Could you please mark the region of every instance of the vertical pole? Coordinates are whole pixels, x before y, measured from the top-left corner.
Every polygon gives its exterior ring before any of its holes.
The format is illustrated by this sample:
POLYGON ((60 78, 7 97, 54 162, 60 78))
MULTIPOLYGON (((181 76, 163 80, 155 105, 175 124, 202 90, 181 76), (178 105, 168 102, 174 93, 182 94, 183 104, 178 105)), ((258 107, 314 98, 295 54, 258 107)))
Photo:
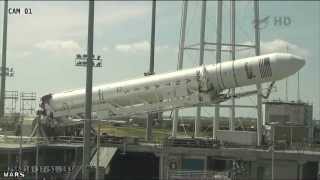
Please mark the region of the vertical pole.
MULTIPOLYGON (((40 143, 36 142, 36 169, 35 176, 35 180, 38 180, 39 174, 39 144, 40 143)), ((36 138, 38 138, 37 136, 36 138)))
POLYGON ((20 134, 19 149, 19 170, 22 170, 22 152, 23 154, 22 149, 22 128, 23 120, 23 116, 21 116, 20 123, 20 134))
POLYGON ((100 136, 101 126, 99 122, 97 125, 98 126, 97 139, 97 150, 96 154, 97 152, 96 167, 96 180, 99 180, 100 178, 99 167, 100 169, 99 165, 100 167, 100 136))
MULTIPOLYGON (((201 20, 200 38, 200 52, 199 65, 203 65, 204 61, 204 57, 205 39, 205 34, 206 16, 206 0, 202 0, 201 20)), ((196 111, 195 125, 194 130, 194 137, 198 137, 200 134, 201 124, 200 119, 201 121, 201 107, 199 106, 197 106, 196 111)))
POLYGON ((196 116, 194 126, 194 137, 198 137, 200 136, 201 122, 200 123, 201 119, 201 106, 197 106, 196 109, 196 116))
POLYGON ((92 80, 93 58, 93 54, 94 22, 94 0, 90 0, 89 3, 89 7, 88 28, 88 36, 87 55, 88 57, 87 62, 86 83, 86 102, 85 111, 84 132, 84 139, 83 152, 82 173, 82 179, 85 180, 89 179, 88 166, 89 163, 91 150, 90 145, 91 122, 92 106, 92 80))
POLYGON ((78 160, 78 155, 79 157, 78 153, 78 149, 77 146, 74 150, 74 154, 75 152, 74 157, 74 163, 75 165, 78 160))
POLYGON ((300 74, 298 71, 297 76, 297 82, 298 80, 297 84, 298 88, 297 86, 297 102, 300 103, 301 102, 300 93, 300 74))
POLYGON ((272 180, 274 180, 274 153, 275 139, 275 129, 274 125, 270 126, 272 127, 272 163, 271 167, 272 165, 271 170, 272 180))
MULTIPOLYGON (((236 60, 235 59, 235 0, 232 0, 231 3, 231 44, 232 52, 231 50, 232 61, 236 60)), ((235 116, 235 97, 234 99, 235 93, 235 88, 232 88, 231 108, 231 112, 230 127, 229 127, 231 131, 234 131, 235 127, 234 128, 235 116)), ((234 67, 234 62, 233 64, 233 69, 234 67)))
POLYGON ((171 135, 174 139, 177 135, 178 127, 179 114, 179 110, 178 109, 174 109, 174 112, 172 122, 172 133, 171 135))
POLYGON ((12 167, 11 153, 11 151, 9 150, 7 150, 7 167, 8 169, 12 168, 11 165, 12 167))
MULTIPOLYGON (((288 102, 288 78, 286 78, 285 81, 285 92, 286 102, 288 102)), ((289 50, 288 45, 287 44, 286 49, 287 54, 289 50)))
POLYGON ((288 78, 286 78, 285 81, 285 92, 286 102, 288 102, 288 78))
POLYGON ((204 61, 204 54, 205 50, 204 52, 205 44, 205 35, 206 19, 206 0, 203 0, 202 3, 201 17, 201 21, 200 38, 200 52, 199 65, 203 65, 204 61))
POLYGON ((151 38, 150 55, 150 62, 149 71, 151 75, 154 74, 154 58, 155 42, 155 28, 156 12, 156 0, 152 0, 152 14, 151 31, 151 38))
POLYGON ((299 175, 298 180, 303 180, 304 179, 303 172, 303 166, 305 162, 300 160, 298 162, 298 173, 299 175))
POLYGON ((293 134, 292 125, 290 128, 290 146, 292 146, 293 140, 293 134))
POLYGON ((6 72, 6 63, 7 45, 7 30, 8 12, 8 0, 5 0, 4 3, 4 15, 3 32, 2 51, 2 57, 1 76, 1 84, 0 103, 0 118, 2 121, 3 123, 4 119, 5 103, 5 90, 6 72))
MULTIPOLYGON (((318 118, 320 118, 320 95, 318 101, 318 105, 319 111, 318 118)), ((319 66, 318 69, 319 67, 318 72, 318 78, 319 76, 320 77, 320 62, 319 60, 318 63, 319 66)), ((319 79, 318 84, 318 93, 320 90, 320 78, 319 79)))
MULTIPOLYGON (((153 75, 154 73, 154 59, 155 41, 155 29, 156 11, 156 0, 152 0, 152 14, 151 31, 151 35, 150 58, 149 71, 148 75, 153 75)), ((146 141, 150 141, 152 138, 152 113, 148 113, 147 115, 146 128, 146 138, 145 136, 146 141)))
MULTIPOLYGON (((179 48, 178 59, 177 70, 178 70, 182 69, 183 65, 184 48, 185 44, 185 39, 186 25, 187 19, 188 1, 186 0, 183 1, 182 15, 181 20, 180 39, 179 48)), ((176 137, 178 129, 179 110, 178 109, 174 109, 173 119, 172 124, 172 137, 176 137)))
MULTIPOLYGON (((261 84, 260 83, 256 84, 258 94, 257 92, 257 146, 259 146, 261 145, 262 131, 262 97, 261 84)), ((258 0, 254 0, 254 16, 255 40, 255 53, 257 56, 260 55, 260 32, 258 24, 259 20, 259 2, 258 0)))
POLYGON ((159 180, 163 180, 164 178, 164 156, 162 152, 159 156, 159 180))
MULTIPOLYGON (((221 50, 222 32, 222 5, 223 1, 222 0, 218 0, 217 3, 217 21, 216 38, 216 64, 221 63, 221 50)), ((219 104, 217 104, 214 109, 214 113, 213 126, 213 139, 216 139, 216 131, 219 130, 219 117, 220 111, 219 104)))

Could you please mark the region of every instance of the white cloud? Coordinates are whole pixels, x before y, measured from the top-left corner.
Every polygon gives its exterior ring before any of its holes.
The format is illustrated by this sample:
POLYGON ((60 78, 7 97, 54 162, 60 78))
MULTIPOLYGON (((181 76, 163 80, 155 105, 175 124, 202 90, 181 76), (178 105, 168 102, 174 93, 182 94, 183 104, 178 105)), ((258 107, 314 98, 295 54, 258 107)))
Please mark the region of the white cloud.
POLYGON ((298 55, 303 56, 308 56, 309 52, 305 49, 295 44, 293 44, 287 41, 279 39, 275 39, 275 40, 267 42, 262 42, 261 45, 261 49, 263 54, 275 52, 287 52, 298 55))
POLYGON ((80 45, 76 42, 72 40, 68 40, 64 41, 60 40, 47 40, 43 42, 39 42, 35 44, 35 47, 39 49, 45 50, 53 52, 64 52, 77 53, 81 50, 80 45))
POLYGON ((30 51, 24 51, 16 53, 16 56, 14 56, 20 59, 26 58, 32 55, 33 53, 30 51))
MULTIPOLYGON (((261 54, 265 54, 279 52, 286 52, 301 56, 305 57, 308 56, 309 56, 309 51, 297 45, 281 39, 275 39, 271 41, 261 41, 260 48, 261 46, 261 54)), ((253 56, 255 52, 251 51, 242 51, 242 52, 238 54, 243 57, 248 56, 253 56)), ((245 42, 242 44, 253 45, 253 42, 249 41, 250 42, 245 42)))
POLYGON ((146 41, 139 41, 141 42, 136 42, 128 44, 119 44, 115 46, 115 50, 122 52, 130 53, 145 52, 149 50, 150 48, 150 43, 146 41))
MULTIPOLYGON (((83 40, 86 39, 88 21, 87 23, 88 13, 87 2, 83 1, 62 1, 58 2, 56 1, 48 2, 50 1, 38 2, 26 2, 24 6, 20 4, 25 2, 12 2, 11 6, 15 7, 27 7, 32 9, 33 14, 28 16, 9 16, 8 26, 10 29, 10 33, 8 33, 8 38, 14 47, 29 47, 30 44, 34 44, 37 42, 41 42, 50 37, 50 39, 69 39, 76 40, 82 43, 83 40), (29 27, 27 28, 20 28, 22 27, 29 27)), ((127 2, 105 1, 98 1, 95 7, 95 34, 97 35, 101 34, 104 35, 106 26, 109 28, 127 23, 128 21, 144 19, 151 9, 149 3, 141 2, 127 2)))
MULTIPOLYGON (((136 42, 125 44, 119 44, 115 46, 115 50, 122 52, 129 53, 145 53, 150 51, 150 42, 149 42, 145 40, 143 41, 136 42)), ((159 45, 161 46, 156 46, 155 49, 158 52, 162 50, 170 49, 168 45, 159 45)))
POLYGON ((126 44, 119 44, 121 45, 116 45, 115 48, 117 51, 124 52, 128 52, 133 49, 132 48, 130 45, 126 44))
POLYGON ((104 3, 100 5, 97 10, 96 9, 97 14, 95 22, 98 24, 107 25, 120 24, 134 18, 140 17, 144 16, 149 13, 150 9, 148 6, 145 6, 141 4, 140 5, 127 5, 129 6, 123 5, 119 5, 119 3, 117 3, 113 4, 109 2, 101 2, 104 3), (109 13, 104 13, 107 12, 109 13))
POLYGON ((28 51, 25 51, 21 53, 22 58, 23 57, 26 57, 32 55, 32 52, 28 51))
POLYGON ((108 47, 103 47, 102 50, 104 52, 109 52, 110 50, 110 48, 108 47))

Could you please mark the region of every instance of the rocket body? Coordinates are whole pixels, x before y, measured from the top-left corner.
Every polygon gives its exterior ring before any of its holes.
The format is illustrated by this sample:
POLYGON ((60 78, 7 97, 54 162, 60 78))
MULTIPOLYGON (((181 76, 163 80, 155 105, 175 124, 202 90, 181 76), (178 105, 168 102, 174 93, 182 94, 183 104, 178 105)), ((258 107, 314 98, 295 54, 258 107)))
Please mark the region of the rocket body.
MULTIPOLYGON (((239 60, 225 62, 214 65, 206 65, 174 72, 154 75, 131 80, 107 84, 93 87, 92 97, 92 110, 96 113, 97 117, 103 119, 115 116, 126 116, 141 113, 169 110, 175 108, 188 107, 203 104, 215 103, 219 98, 219 94, 226 89, 239 87, 280 80, 293 74, 303 67, 305 63, 304 59, 294 55, 283 53, 274 53, 265 55, 241 59, 239 60)), ((43 96, 41 106, 45 114, 49 114, 56 118, 72 116, 81 116, 85 110, 85 89, 80 89, 64 92, 51 94, 43 96)))

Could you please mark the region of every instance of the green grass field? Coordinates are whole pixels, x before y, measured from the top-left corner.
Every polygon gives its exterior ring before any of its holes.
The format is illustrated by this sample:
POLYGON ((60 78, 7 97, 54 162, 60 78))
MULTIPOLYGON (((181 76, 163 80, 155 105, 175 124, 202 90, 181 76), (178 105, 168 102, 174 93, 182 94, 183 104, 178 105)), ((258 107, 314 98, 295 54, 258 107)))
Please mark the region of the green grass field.
MULTIPOLYGON (((107 125, 103 125, 101 128, 101 133, 106 133, 110 135, 121 137, 131 137, 144 138, 145 136, 145 128, 143 127, 126 127, 107 125)), ((162 141, 163 139, 167 139, 171 134, 171 130, 167 129, 165 129, 153 128, 152 132, 153 136, 153 139, 156 141, 162 141)), ((178 135, 179 136, 192 136, 193 132, 189 131, 187 133, 183 132, 179 132, 178 135)), ((200 135, 204 137, 205 136, 210 136, 212 132, 201 132, 200 135)))
MULTIPOLYGON (((134 137, 141 138, 145 137, 145 128, 141 127, 123 127, 107 125, 103 125, 101 128, 101 133, 106 133, 110 135, 122 137, 134 137)), ((152 132, 154 140, 159 141, 163 140, 161 139, 165 139, 170 135, 170 131, 166 129, 156 129, 154 128, 152 132)))

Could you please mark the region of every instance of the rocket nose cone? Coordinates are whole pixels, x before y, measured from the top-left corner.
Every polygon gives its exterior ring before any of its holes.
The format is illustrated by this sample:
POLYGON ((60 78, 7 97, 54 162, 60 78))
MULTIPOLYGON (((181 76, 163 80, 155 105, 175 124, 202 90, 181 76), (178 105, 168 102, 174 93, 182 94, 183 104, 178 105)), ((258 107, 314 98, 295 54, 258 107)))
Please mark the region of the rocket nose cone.
POLYGON ((301 57, 295 55, 284 53, 276 53, 274 57, 274 62, 273 66, 274 72, 274 77, 277 79, 281 79, 289 76, 296 73, 297 72, 305 65, 305 60, 301 57))
POLYGON ((301 69, 305 64, 305 59, 299 56, 294 55, 290 55, 290 63, 293 69, 295 69, 297 71, 301 69))
POLYGON ((305 60, 301 57, 295 55, 284 53, 280 53, 276 56, 277 58, 279 63, 278 64, 282 69, 283 71, 287 71, 288 75, 296 73, 299 70, 305 65, 305 60))

